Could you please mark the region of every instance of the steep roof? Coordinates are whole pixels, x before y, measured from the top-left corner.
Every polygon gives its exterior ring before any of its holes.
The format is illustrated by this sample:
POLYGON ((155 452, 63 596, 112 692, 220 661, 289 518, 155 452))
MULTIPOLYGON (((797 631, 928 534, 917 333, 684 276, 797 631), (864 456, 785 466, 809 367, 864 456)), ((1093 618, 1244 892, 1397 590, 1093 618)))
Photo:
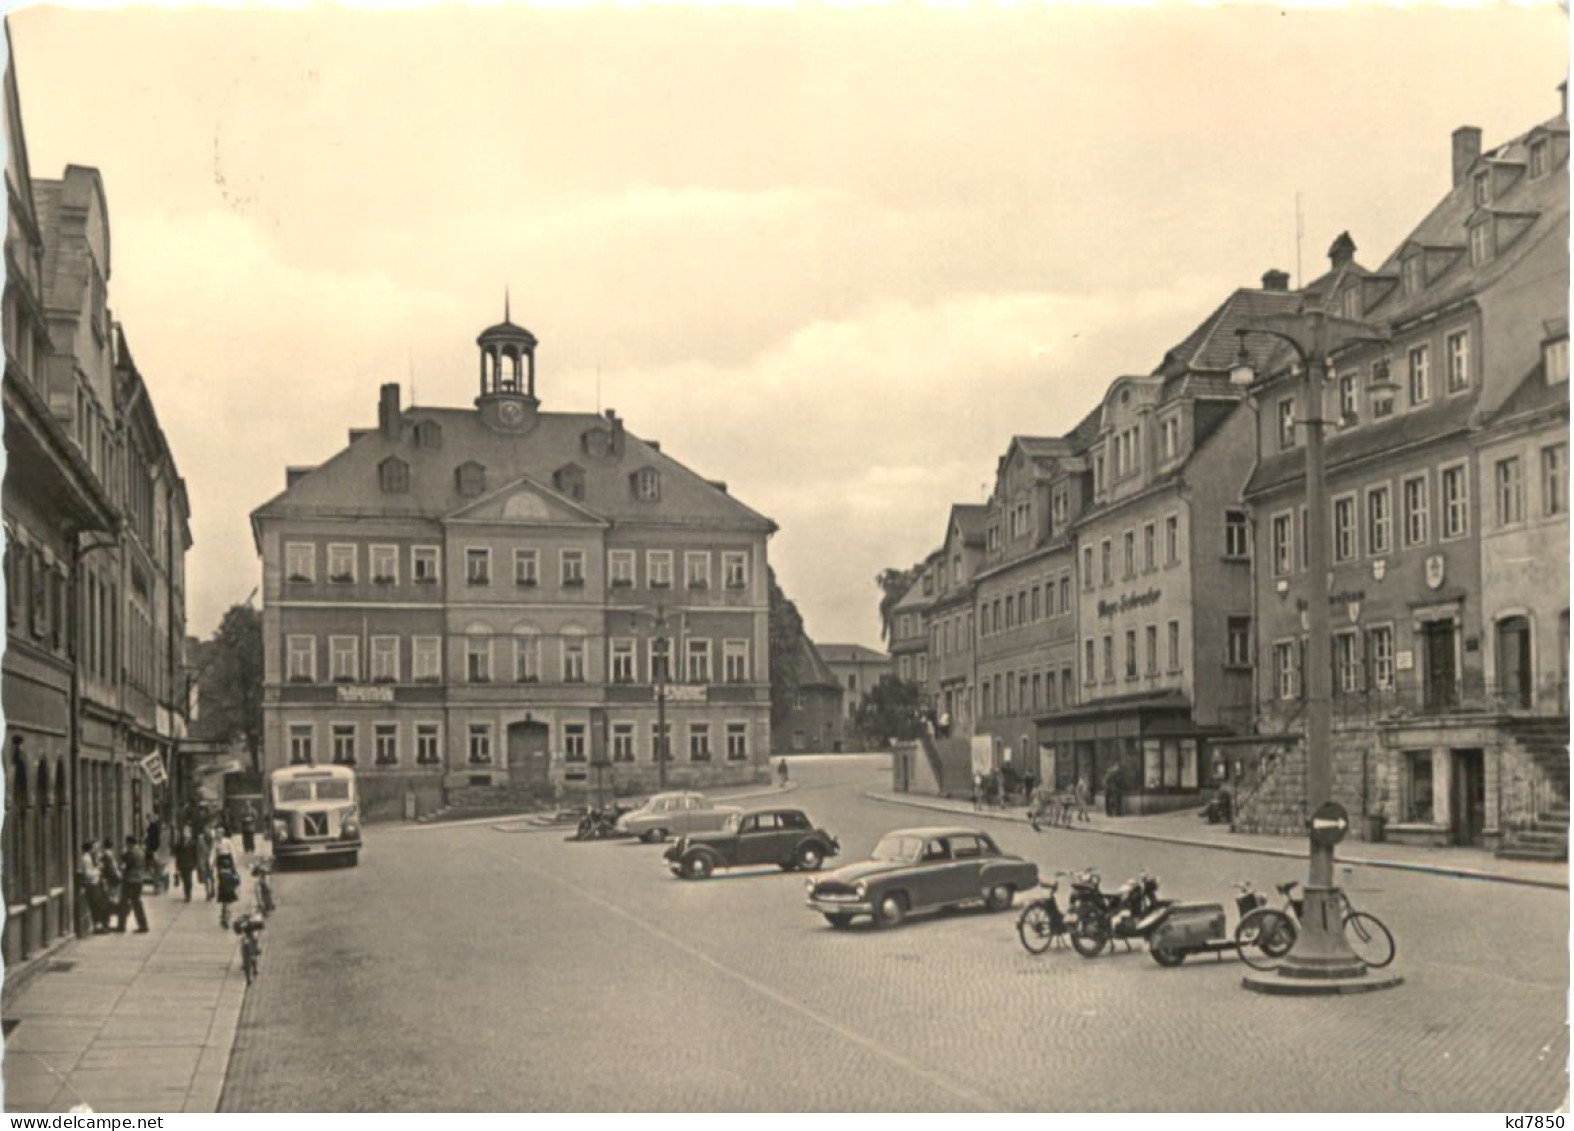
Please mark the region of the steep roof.
POLYGON ((578 413, 538 413, 534 426, 522 434, 490 429, 475 409, 413 407, 401 413, 398 439, 389 439, 376 429, 356 434, 350 444, 254 511, 252 519, 349 515, 440 519, 477 503, 479 498, 459 493, 455 470, 472 460, 486 469, 487 494, 511 482, 534 481, 533 488, 549 495, 554 473, 571 465, 583 473, 585 498, 573 500, 557 494, 554 501, 565 508, 585 510, 608 521, 727 528, 770 533, 775 524, 649 443, 625 431, 622 455, 587 455, 583 441, 586 433, 611 427, 607 417, 578 413), (385 494, 379 490, 378 466, 393 455, 409 466, 409 492, 385 494), (630 475, 649 466, 661 474, 660 500, 637 500, 629 484, 630 475), (415 440, 416 424, 435 423, 441 430, 441 446, 420 446, 415 440))
POLYGON ((1538 363, 1526 375, 1514 390, 1491 416, 1481 422, 1485 428, 1519 417, 1559 408, 1566 417, 1569 409, 1569 387, 1566 380, 1553 385, 1546 381, 1543 363, 1538 363))
POLYGON ((890 663, 890 657, 885 653, 857 644, 828 643, 815 645, 821 656, 827 663, 890 663))
POLYGON ((951 522, 959 527, 965 544, 981 544, 985 541, 989 508, 983 504, 958 504, 951 506, 951 522))
POLYGON ((840 691, 842 686, 839 677, 832 671, 811 639, 805 634, 800 637, 800 659, 802 663, 796 683, 798 687, 832 687, 840 691))
MULTIPOLYGON (((1266 315, 1294 313, 1302 300, 1299 292, 1239 288, 1228 297, 1182 341, 1167 352, 1152 374, 1172 378, 1200 371, 1226 375, 1236 362, 1241 343, 1235 331, 1266 315)), ((1246 345, 1255 365, 1266 359, 1271 349, 1271 341, 1258 335, 1246 338, 1246 345)))

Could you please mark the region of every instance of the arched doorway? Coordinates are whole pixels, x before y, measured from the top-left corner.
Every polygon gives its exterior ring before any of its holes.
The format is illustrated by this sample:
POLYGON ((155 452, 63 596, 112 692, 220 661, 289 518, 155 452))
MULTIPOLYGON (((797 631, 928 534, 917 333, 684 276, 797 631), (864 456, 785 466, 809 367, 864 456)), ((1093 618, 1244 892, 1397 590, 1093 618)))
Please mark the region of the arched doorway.
POLYGON ((507 731, 507 760, 511 783, 533 787, 545 786, 549 779, 550 762, 549 745, 549 727, 532 719, 508 725, 507 731))
POLYGON ((1497 624, 1497 662, 1500 694, 1505 702, 1513 707, 1528 708, 1532 705, 1533 682, 1530 625, 1526 617, 1517 615, 1504 618, 1497 624))

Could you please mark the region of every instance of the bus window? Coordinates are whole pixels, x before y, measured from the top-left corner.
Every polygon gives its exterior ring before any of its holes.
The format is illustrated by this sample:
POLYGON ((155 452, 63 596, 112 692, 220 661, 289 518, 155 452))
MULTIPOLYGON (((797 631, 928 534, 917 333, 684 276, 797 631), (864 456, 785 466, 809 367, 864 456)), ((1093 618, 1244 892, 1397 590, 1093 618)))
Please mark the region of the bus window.
POLYGON ((345 779, 318 782, 316 794, 318 800, 329 801, 346 801, 350 800, 351 783, 345 779))
POLYGON ((309 802, 312 798, 312 788, 310 782, 300 781, 288 781, 279 784, 276 789, 277 803, 309 802))

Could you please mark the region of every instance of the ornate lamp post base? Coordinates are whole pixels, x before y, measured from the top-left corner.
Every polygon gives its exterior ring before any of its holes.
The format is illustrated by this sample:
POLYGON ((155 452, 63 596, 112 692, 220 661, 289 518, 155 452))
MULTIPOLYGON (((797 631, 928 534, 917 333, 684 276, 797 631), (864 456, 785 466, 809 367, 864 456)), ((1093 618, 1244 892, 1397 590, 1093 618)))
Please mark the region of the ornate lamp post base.
POLYGON ((1357 963, 1361 973, 1352 975, 1328 976, 1327 971, 1315 972, 1299 969, 1288 963, 1271 972, 1249 974, 1243 977, 1242 984, 1245 989, 1266 995, 1301 996, 1353 994, 1394 988, 1403 982, 1402 976, 1390 970, 1371 971, 1357 963))

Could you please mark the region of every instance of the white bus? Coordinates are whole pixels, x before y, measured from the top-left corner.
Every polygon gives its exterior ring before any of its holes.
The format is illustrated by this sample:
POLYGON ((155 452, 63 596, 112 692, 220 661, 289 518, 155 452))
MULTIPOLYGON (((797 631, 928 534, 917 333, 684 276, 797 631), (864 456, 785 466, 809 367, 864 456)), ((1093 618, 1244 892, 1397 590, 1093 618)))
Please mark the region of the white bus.
POLYGON ((353 768, 335 765, 300 765, 273 770, 269 775, 269 796, 274 857, 280 862, 312 856, 330 856, 345 860, 354 867, 362 845, 357 783, 353 768))

